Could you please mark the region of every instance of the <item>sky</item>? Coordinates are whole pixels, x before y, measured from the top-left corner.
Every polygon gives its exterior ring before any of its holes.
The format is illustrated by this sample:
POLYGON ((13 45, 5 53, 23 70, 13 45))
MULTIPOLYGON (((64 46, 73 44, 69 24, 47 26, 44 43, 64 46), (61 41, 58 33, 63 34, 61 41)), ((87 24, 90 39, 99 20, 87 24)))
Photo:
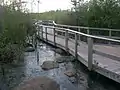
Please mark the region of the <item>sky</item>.
MULTIPOLYGON (((62 9, 63 10, 70 9, 72 5, 71 4, 71 0, 40 0, 39 8, 39 12, 43 12, 53 10, 62 9)), ((38 12, 38 4, 37 1, 39 0, 34 0, 34 4, 33 2, 31 7, 31 3, 29 3, 33 0, 23 0, 25 1, 29 2, 28 3, 26 7, 31 11, 34 12, 38 12), (32 9, 30 8, 32 7, 32 9)))

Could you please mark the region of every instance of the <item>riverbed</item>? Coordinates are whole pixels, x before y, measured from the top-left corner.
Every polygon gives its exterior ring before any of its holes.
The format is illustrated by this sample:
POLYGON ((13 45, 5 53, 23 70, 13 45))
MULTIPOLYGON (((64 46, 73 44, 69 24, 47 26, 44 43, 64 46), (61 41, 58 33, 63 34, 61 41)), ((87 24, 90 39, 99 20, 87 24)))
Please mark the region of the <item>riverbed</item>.
POLYGON ((13 90, 13 88, 17 87, 19 84, 26 80, 28 80, 35 77, 40 76, 46 76, 54 80, 60 85, 60 89, 63 90, 120 90, 119 84, 100 75, 93 72, 94 73, 89 73, 89 72, 85 66, 80 63, 80 62, 76 60, 73 62, 67 62, 61 63, 59 64, 59 68, 51 69, 53 70, 47 70, 49 71, 42 70, 41 66, 44 61, 54 61, 59 58, 61 59, 67 56, 67 59, 71 58, 71 55, 70 55, 66 53, 60 49, 46 44, 42 42, 41 42, 38 44, 37 51, 31 52, 25 52, 24 55, 24 59, 22 60, 17 64, 4 65, 4 76, 1 70, 0 73, 0 90, 13 90), (66 71, 70 69, 74 69, 76 72, 75 76, 71 77, 66 76, 64 73, 66 71), (39 52, 39 61, 37 58, 37 52, 39 52))

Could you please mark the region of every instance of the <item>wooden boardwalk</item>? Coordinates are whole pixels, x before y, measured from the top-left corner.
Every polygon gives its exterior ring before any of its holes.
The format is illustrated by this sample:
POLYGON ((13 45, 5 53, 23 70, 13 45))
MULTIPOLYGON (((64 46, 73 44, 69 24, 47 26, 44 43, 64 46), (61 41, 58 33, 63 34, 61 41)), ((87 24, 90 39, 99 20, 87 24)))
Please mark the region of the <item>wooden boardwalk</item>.
MULTIPOLYGON (((112 46, 105 44, 107 45, 101 45, 93 44, 93 49, 100 52, 107 54, 108 56, 101 55, 97 54, 93 54, 93 59, 92 70, 93 70, 113 80, 119 83, 120 83, 120 46, 112 46), (111 57, 113 58, 109 58, 109 55, 113 56, 111 57)), ((63 36, 62 36, 55 34, 57 36, 54 36, 54 34, 53 29, 47 28, 46 30, 43 26, 42 33, 40 33, 41 37, 40 38, 45 41, 49 43, 57 46, 65 50, 66 50, 66 38, 63 36), (46 33, 47 31, 47 35, 46 33)), ((78 44, 77 46, 77 59, 87 67, 88 67, 88 44, 84 42, 82 42, 78 40, 77 42, 78 44)), ((75 54, 76 50, 75 40, 71 39, 69 39, 68 42, 68 52, 75 56, 76 56, 75 54)))

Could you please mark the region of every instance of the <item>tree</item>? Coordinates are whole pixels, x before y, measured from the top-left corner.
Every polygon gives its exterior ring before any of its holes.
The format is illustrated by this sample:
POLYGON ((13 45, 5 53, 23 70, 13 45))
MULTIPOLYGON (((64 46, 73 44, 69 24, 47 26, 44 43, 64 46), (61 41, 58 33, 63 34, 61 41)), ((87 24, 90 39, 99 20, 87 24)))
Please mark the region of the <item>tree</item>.
POLYGON ((113 28, 120 28, 119 23, 120 25, 120 11, 119 13, 120 7, 120 1, 118 0, 92 0, 88 3, 90 3, 89 7, 88 16, 88 25, 94 27, 98 27, 113 28))
MULTIPOLYGON (((30 13, 24 13, 24 11, 20 8, 23 6, 15 5, 19 3, 18 2, 14 3, 14 1, 11 1, 11 3, 2 5, 1 7, 1 11, 2 11, 0 16, 3 16, 1 17, 0 18, 1 27, 0 40, 0 61, 3 62, 7 63, 11 62, 15 60, 18 60, 24 49, 24 45, 26 42, 26 37, 31 35, 31 32, 35 31, 34 27, 32 23, 32 20, 29 14, 30 13)), ((33 32, 32 35, 34 34, 33 32)))

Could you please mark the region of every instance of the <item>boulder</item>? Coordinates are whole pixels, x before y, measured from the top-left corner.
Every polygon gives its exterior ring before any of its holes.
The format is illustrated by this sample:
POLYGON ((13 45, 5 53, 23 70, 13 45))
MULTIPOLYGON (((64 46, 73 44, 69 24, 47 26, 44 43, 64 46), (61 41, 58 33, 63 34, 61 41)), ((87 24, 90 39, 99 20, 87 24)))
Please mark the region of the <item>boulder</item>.
POLYGON ((77 73, 73 70, 70 70, 66 71, 63 73, 69 77, 74 77, 76 74, 77 73))
POLYGON ((51 79, 47 77, 37 77, 35 78, 34 78, 30 80, 24 82, 14 89, 15 90, 60 90, 60 87, 58 83, 51 79))
POLYGON ((55 52, 60 54, 62 55, 65 55, 67 53, 65 51, 59 48, 57 48, 56 47, 55 52))
POLYGON ((44 70, 48 70, 56 68, 59 68, 59 64, 57 62, 53 61, 47 61, 43 62, 43 64, 41 66, 42 69, 44 70))
POLYGON ((25 50, 25 52, 34 52, 35 50, 35 48, 31 47, 27 47, 25 50))
POLYGON ((72 77, 68 79, 70 82, 75 83, 77 81, 75 77, 72 77))
POLYGON ((62 56, 57 58, 56 57, 56 62, 61 63, 67 62, 71 62, 75 61, 75 58, 72 56, 62 56))

